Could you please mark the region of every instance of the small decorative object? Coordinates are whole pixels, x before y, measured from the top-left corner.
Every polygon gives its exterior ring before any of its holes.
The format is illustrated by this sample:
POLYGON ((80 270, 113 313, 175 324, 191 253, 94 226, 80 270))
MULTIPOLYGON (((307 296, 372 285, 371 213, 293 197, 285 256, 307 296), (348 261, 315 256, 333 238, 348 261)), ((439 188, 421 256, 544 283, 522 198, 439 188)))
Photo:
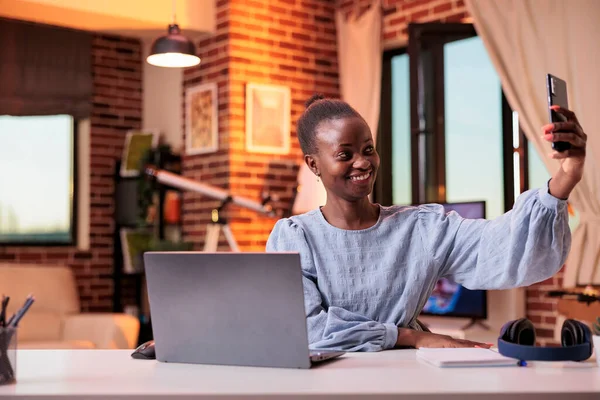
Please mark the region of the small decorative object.
POLYGON ((218 108, 217 83, 207 83, 186 89, 186 154, 190 155, 216 152, 218 149, 218 108))
POLYGON ((159 136, 158 131, 152 130, 145 130, 141 131, 129 131, 126 136, 125 143, 123 150, 120 172, 121 177, 137 177, 140 173, 140 163, 145 154, 151 149, 157 145, 159 136))
POLYGON ((275 154, 289 154, 291 127, 290 129, 291 96, 289 87, 282 86, 248 83, 246 87, 246 150, 252 152, 275 154))
POLYGON ((181 203, 180 194, 176 191, 170 190, 165 193, 164 219, 164 222, 168 224, 176 224, 180 222, 180 213, 181 203))

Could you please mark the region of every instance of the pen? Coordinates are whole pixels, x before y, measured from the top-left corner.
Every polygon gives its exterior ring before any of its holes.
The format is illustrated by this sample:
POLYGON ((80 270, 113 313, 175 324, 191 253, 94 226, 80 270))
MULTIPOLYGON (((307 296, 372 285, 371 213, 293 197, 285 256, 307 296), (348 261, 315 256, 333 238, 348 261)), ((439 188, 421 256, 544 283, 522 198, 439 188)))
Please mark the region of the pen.
POLYGON ((8 326, 11 327, 16 328, 19 322, 23 317, 35 300, 33 296, 29 295, 23 307, 16 313, 12 316, 8 323, 8 326))
POLYGON ((523 360, 519 360, 517 364, 518 366, 525 367, 527 366, 527 362, 523 360))
POLYGON ((2 308, 0 312, 0 326, 5 327, 6 327, 6 311, 8 303, 10 299, 11 298, 3 295, 2 304, 2 308))

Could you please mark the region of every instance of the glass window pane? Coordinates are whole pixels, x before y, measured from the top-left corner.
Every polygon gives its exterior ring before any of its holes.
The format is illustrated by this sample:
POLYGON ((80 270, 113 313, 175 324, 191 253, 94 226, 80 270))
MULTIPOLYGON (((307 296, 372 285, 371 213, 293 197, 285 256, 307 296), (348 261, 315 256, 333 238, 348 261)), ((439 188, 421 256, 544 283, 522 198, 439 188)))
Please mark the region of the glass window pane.
POLYGON ((445 80, 445 136, 446 158, 446 192, 447 202, 456 202, 482 200, 486 200, 486 218, 493 218, 504 213, 502 122, 501 84, 480 38, 474 37, 449 43, 444 46, 445 80))
POLYGON ((543 187, 550 178, 550 175, 547 170, 533 144, 529 143, 528 148, 528 186, 530 189, 543 187))
POLYGON ((68 243, 71 239, 73 203, 73 144, 73 118, 67 115, 29 116, 24 117, 0 116, 0 169, 7 172, 0 173, 0 243, 31 242, 58 243, 68 243))
POLYGON ((409 59, 407 54, 402 54, 392 58, 392 166, 393 188, 392 199, 394 204, 411 204, 412 199, 411 190, 411 159, 410 136, 410 100, 409 59))

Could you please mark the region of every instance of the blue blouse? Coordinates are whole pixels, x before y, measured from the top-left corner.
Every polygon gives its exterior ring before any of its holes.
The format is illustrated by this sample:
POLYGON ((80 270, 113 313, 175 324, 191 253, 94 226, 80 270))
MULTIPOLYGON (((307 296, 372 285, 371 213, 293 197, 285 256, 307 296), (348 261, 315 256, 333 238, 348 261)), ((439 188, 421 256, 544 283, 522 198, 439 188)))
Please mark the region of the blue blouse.
POLYGON ((445 277, 470 289, 506 289, 529 285, 552 277, 562 266, 570 249, 571 240, 566 202, 550 195, 547 187, 528 191, 519 196, 512 210, 492 220, 462 218, 455 212, 446 213, 441 205, 380 207, 380 214, 375 226, 360 230, 343 230, 329 224, 319 209, 300 215, 282 219, 276 223, 268 239, 266 250, 270 252, 285 251, 299 252, 301 257, 308 335, 311 349, 326 349, 352 351, 378 351, 395 347, 399 326, 419 329, 416 320, 439 278, 445 277))

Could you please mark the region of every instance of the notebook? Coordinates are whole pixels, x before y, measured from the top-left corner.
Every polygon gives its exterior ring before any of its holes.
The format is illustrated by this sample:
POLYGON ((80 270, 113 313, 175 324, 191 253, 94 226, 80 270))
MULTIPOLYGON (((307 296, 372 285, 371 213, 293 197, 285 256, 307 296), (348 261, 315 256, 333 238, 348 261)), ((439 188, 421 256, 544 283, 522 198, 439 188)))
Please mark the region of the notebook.
POLYGON ((513 358, 506 357, 491 349, 477 348, 423 348, 416 351, 417 358, 427 362, 438 367, 472 367, 495 366, 518 366, 520 361, 513 358))

